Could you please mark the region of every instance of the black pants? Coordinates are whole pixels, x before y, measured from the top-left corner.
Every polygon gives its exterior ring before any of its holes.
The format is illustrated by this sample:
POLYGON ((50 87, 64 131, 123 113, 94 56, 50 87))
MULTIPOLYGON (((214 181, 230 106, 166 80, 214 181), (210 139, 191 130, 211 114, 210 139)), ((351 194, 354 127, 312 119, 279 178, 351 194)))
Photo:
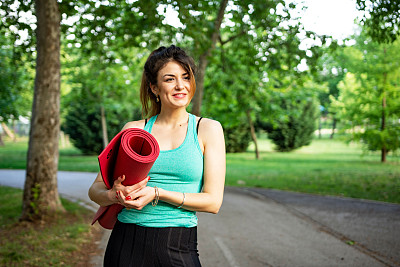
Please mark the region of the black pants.
POLYGON ((186 267, 197 267, 201 266, 197 249, 197 227, 190 228, 178 227, 155 228, 138 226, 134 224, 128 224, 117 221, 112 232, 105 252, 104 263, 105 267, 127 266, 138 267, 136 266, 150 267, 154 266, 167 267, 183 266, 186 267))

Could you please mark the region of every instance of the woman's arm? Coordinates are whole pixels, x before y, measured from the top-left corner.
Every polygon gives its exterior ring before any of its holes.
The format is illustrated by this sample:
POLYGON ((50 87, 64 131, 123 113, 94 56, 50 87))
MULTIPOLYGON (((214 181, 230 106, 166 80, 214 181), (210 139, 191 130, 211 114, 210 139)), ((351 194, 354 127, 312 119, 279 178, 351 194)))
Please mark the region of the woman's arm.
MULTIPOLYGON (((114 181, 113 187, 110 189, 107 188, 103 180, 101 173, 99 172, 95 180, 89 189, 88 195, 91 200, 95 202, 101 206, 107 206, 113 204, 118 203, 117 192, 120 191, 124 192, 126 195, 144 188, 147 184, 149 178, 145 179, 139 183, 132 186, 125 186, 121 184, 126 177, 120 177, 114 181)), ((122 130, 129 128, 143 128, 144 124, 144 120, 138 121, 129 122, 124 126, 122 130)))
POLYGON ((107 206, 118 202, 118 200, 112 195, 116 195, 112 191, 107 188, 103 180, 100 172, 99 172, 95 180, 89 189, 89 190, 88 194, 90 199, 101 206, 107 206))
MULTIPOLYGON (((223 201, 224 185, 225 181, 226 165, 225 144, 223 130, 221 124, 217 121, 206 119, 201 125, 199 129, 199 135, 204 145, 204 178, 203 191, 200 193, 185 193, 185 198, 184 205, 181 207, 189 210, 214 213, 218 213, 223 201)), ((183 194, 179 192, 173 192, 159 189, 160 200, 164 201, 177 206, 181 206, 183 199, 183 194)))

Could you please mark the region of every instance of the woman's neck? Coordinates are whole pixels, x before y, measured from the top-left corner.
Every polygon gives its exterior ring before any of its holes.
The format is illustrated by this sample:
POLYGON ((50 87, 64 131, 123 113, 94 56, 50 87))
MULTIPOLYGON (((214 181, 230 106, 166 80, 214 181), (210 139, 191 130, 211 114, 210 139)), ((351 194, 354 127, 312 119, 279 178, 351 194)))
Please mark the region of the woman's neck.
POLYGON ((160 115, 159 113, 157 117, 157 121, 159 124, 163 124, 168 125, 172 127, 179 126, 188 122, 188 118, 189 114, 186 110, 187 109, 179 109, 177 110, 169 111, 163 110, 161 110, 160 115))

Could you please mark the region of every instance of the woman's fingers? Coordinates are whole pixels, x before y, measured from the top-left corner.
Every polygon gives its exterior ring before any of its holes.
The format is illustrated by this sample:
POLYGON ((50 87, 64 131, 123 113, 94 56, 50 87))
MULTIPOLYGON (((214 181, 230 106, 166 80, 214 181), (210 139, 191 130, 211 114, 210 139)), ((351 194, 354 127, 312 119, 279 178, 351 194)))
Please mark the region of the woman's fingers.
POLYGON ((149 182, 150 177, 148 176, 137 184, 130 186, 125 186, 121 184, 124 179, 125 181, 125 175, 115 180, 114 185, 116 192, 116 198, 119 203, 127 208, 142 209, 144 205, 142 197, 147 194, 147 190, 143 190, 147 187, 148 180, 149 182))
POLYGON ((117 192, 119 201, 122 205, 129 209, 130 208, 140 210, 151 201, 154 197, 154 191, 153 187, 146 187, 134 193, 129 195, 124 194, 121 190, 117 192))
POLYGON ((118 185, 122 184, 122 183, 125 179, 125 175, 123 175, 119 177, 115 180, 114 181, 114 185, 118 185))
POLYGON ((147 186, 147 184, 150 179, 150 178, 148 175, 147 177, 138 183, 131 186, 127 186, 125 192, 127 194, 131 194, 131 193, 139 191, 147 186))

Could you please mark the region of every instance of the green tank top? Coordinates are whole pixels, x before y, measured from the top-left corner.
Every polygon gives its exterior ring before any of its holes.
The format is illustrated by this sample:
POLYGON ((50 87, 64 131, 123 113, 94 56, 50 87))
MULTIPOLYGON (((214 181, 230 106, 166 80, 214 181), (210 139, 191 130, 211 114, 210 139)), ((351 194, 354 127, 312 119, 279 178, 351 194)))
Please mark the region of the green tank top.
MULTIPOLYGON (((198 140, 196 129, 196 117, 189 113, 189 118, 187 131, 185 139, 177 149, 160 151, 159 156, 149 172, 150 180, 147 185, 152 187, 156 186, 163 189, 170 191, 190 193, 197 193, 201 192, 203 181, 203 155, 198 140)), ((119 213, 118 220, 124 223, 134 223, 141 226, 152 227, 192 227, 197 226, 197 217, 195 212, 183 209, 179 209, 175 206, 162 201, 159 201, 157 206, 153 207, 150 203, 144 207, 141 211, 133 209, 128 210, 124 209, 119 213)), ((151 117, 143 129, 150 133, 158 115, 151 117)))

